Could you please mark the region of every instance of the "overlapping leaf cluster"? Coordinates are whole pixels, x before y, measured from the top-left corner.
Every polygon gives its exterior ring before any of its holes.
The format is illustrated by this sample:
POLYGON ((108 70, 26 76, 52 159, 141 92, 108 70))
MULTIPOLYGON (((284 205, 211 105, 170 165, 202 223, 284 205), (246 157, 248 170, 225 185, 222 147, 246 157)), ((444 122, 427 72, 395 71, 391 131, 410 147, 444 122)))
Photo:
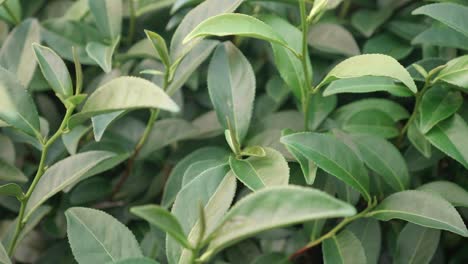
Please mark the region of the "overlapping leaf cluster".
POLYGON ((433 1, 388 0, 2 0, 0 10, 0 263, 117 263, 122 264, 201 263, 467 263, 468 175, 468 3, 462 0, 433 1))

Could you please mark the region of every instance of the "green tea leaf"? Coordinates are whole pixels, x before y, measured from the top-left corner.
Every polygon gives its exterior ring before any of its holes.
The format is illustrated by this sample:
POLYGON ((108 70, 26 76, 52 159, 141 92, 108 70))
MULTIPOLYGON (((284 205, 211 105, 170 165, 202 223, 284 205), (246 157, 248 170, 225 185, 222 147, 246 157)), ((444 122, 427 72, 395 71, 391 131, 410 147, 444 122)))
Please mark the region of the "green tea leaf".
POLYGON ((161 203, 163 207, 169 207, 174 201, 178 192, 179 192, 182 187, 183 180, 184 174, 189 167, 193 164, 199 161, 217 159, 217 158, 228 157, 229 153, 228 151, 222 148, 216 147, 204 147, 196 150, 179 161, 170 174, 165 187, 163 194, 162 202, 161 203))
POLYGON ((0 158, 0 180, 3 181, 25 182, 27 183, 28 179, 23 173, 23 172, 13 165, 3 159, 0 158))
POLYGON ((129 258, 143 257, 139 245, 131 231, 124 225, 108 214, 98 210, 88 208, 74 207, 67 210, 65 214, 67 221, 67 233, 69 242, 74 256, 78 263, 92 263, 96 262, 101 263, 115 262, 129 258))
POLYGON ((407 110, 400 105, 392 101, 386 99, 376 98, 369 98, 365 99, 359 100, 343 106, 339 108, 332 114, 332 118, 340 123, 344 123, 351 117, 357 113, 361 111, 372 110, 377 110, 383 112, 393 119, 394 122, 409 118, 409 114, 407 110))
POLYGON ((89 127, 80 125, 72 129, 70 132, 63 135, 62 138, 63 143, 69 154, 73 155, 77 153, 78 146, 80 139, 84 136, 89 132, 91 128, 89 127))
POLYGON ((350 78, 333 81, 330 85, 329 84, 323 93, 324 97, 335 94, 346 93, 366 93, 371 92, 384 91, 396 96, 400 96, 405 97, 412 96, 412 93, 404 86, 400 84, 396 84, 392 79, 386 77, 370 76, 364 76, 362 77, 350 78))
POLYGON ((429 45, 447 47, 451 47, 459 49, 467 50, 468 48, 466 44, 468 40, 468 36, 461 33, 447 26, 440 24, 442 25, 434 25, 422 32, 414 38, 411 42, 414 45, 429 45))
POLYGON ((401 219, 421 226, 449 231, 465 237, 468 236, 468 231, 462 219, 454 207, 448 202, 439 196, 421 191, 410 190, 396 193, 389 196, 380 203, 378 207, 371 211, 368 215, 373 217, 379 220, 386 221, 393 219, 401 219), (439 210, 434 210, 435 207, 439 210))
POLYGON ((12 24, 16 24, 20 22, 22 18, 23 14, 23 12, 20 0, 2 0, 2 5, 0 8, 0 17, 8 22, 12 24), (3 6, 7 4, 11 13, 6 11, 6 8, 3 6))
POLYGON ((413 48, 410 44, 391 34, 386 33, 382 33, 373 37, 366 41, 363 48, 363 53, 378 53, 387 55, 392 57, 397 60, 401 60, 405 58, 410 55, 413 50, 413 48))
POLYGON ((88 4, 97 26, 99 30, 104 36, 110 40, 115 40, 119 36, 121 32, 122 22, 122 0, 89 0, 88 4))
POLYGON ((120 260, 116 262, 110 262, 107 264, 158 264, 160 263, 152 259, 148 258, 128 258, 130 259, 120 260))
POLYGON ((335 263, 339 264, 354 263, 367 263, 367 261, 363 246, 357 237, 350 231, 345 230, 331 238, 327 239, 322 243, 323 259, 324 263, 327 264, 335 263))
POLYGON ((37 138, 41 138, 38 112, 30 95, 24 86, 17 80, 15 76, 3 68, 0 67, 0 119, 6 123, 21 131, 37 138))
POLYGON ((395 137, 399 135, 399 131, 391 117, 382 111, 369 109, 358 112, 351 116, 346 120, 343 125, 343 129, 350 132, 367 134, 372 135, 380 136, 384 138, 391 138, 395 137))
MULTIPOLYGON (((229 169, 226 165, 224 171, 212 171, 216 173, 203 174, 197 177, 182 188, 175 201, 172 212, 180 222, 185 233, 188 237, 189 243, 194 244, 198 241, 202 241, 212 233, 214 229, 220 222, 230 206, 235 194, 236 184, 235 176, 231 173, 227 173, 229 169), (201 204, 205 213, 206 228, 204 237, 199 237, 201 225, 199 209, 201 204)), ((188 263, 192 254, 190 250, 184 250, 178 243, 168 236, 166 244, 166 253, 170 263, 188 263)))
POLYGON ((359 47, 356 42, 353 36, 347 29, 340 25, 331 23, 323 23, 319 23, 311 26, 308 35, 308 43, 310 46, 323 52, 342 55, 349 56, 353 56, 361 54, 359 47))
POLYGON ((36 58, 43 74, 49 84, 56 93, 60 95, 65 99, 73 95, 73 86, 70 75, 66 66, 62 59, 51 49, 47 47, 35 43, 33 46, 36 58))
POLYGON ((388 8, 382 8, 384 9, 374 11, 374 10, 361 9, 354 13, 351 18, 351 25, 364 35, 364 36, 369 37, 392 15, 392 10, 388 8))
MULTIPOLYGON (((272 43, 271 46, 272 46, 275 63, 282 78, 292 91, 295 97, 301 100, 306 90, 307 92, 311 84, 307 84, 305 80, 305 76, 301 61, 289 50, 280 45, 272 43)), ((280 35, 284 37, 288 45, 296 51, 296 53, 301 53, 301 32, 287 21, 277 16, 271 15, 266 15, 262 16, 262 20, 276 30, 280 35)), ((312 70, 310 65, 310 61, 306 61, 309 65, 309 76, 312 76, 312 70)))
POLYGON ((289 168, 287 162, 281 154, 275 150, 270 148, 265 148, 266 153, 266 157, 252 157, 242 160, 238 159, 233 156, 230 157, 229 162, 232 170, 238 179, 254 192, 262 188, 280 185, 287 185, 289 180, 289 168))
MULTIPOLYGON (((18 236, 17 243, 13 249, 14 251, 17 247, 26 236, 28 234, 36 228, 36 227, 46 215, 53 209, 49 206, 41 206, 33 213, 32 213, 27 222, 18 236)), ((17 217, 14 221, 12 221, 8 227, 8 229, 4 235, 0 244, 4 245, 8 248, 12 242, 16 232, 16 228, 18 221, 17 217)))
POLYGON ((414 15, 425 15, 430 17, 441 22, 454 29, 468 36, 468 21, 466 21, 466 17, 468 14, 468 7, 462 5, 450 3, 437 3, 433 4, 425 5, 419 8, 415 9, 412 13, 414 15))
POLYGON ((437 247, 439 243, 440 235, 440 230, 433 229, 420 226, 408 223, 401 231, 398 237, 397 246, 397 250, 395 259, 395 263, 406 263, 410 264, 421 263, 430 263, 431 260, 436 251, 437 247))
POLYGON ((23 86, 27 87, 32 79, 36 68, 36 61, 31 59, 35 56, 33 50, 31 47, 32 43, 40 43, 40 27, 39 22, 35 19, 27 19, 17 26, 13 30, 8 36, 6 40, 3 43, 0 52, 0 65, 12 73, 23 86))
POLYGON ((466 168, 468 168, 468 143, 465 139, 468 132, 468 126, 464 120, 457 113, 452 117, 444 121, 439 123, 430 130, 426 135, 427 140, 433 145, 460 163, 466 168))
POLYGON ((201 40, 187 53, 181 61, 174 73, 172 81, 166 90, 169 95, 172 95, 184 85, 190 77, 198 68, 209 56, 211 53, 217 46, 219 42, 214 40, 201 40))
POLYGON ((11 196, 15 197, 19 200, 23 199, 24 195, 22 188, 18 185, 13 183, 8 183, 10 184, 0 185, 0 196, 11 196))
POLYGON ((69 186, 77 183, 92 169, 104 161, 116 156, 114 153, 105 151, 90 151, 71 156, 55 164, 48 169, 40 179, 30 197, 25 210, 25 214, 26 218, 48 199, 69 186))
POLYGON ((188 242, 183 230, 180 224, 176 218, 168 211, 160 206, 154 205, 145 205, 143 206, 132 207, 130 211, 134 214, 143 219, 147 221, 151 224, 156 226, 164 231, 169 234, 172 238, 176 240, 183 246, 189 249, 193 246, 188 242))
POLYGON ((229 41, 219 45, 215 51, 209 66, 208 73, 208 88, 212 102, 217 113, 218 119, 220 123, 226 129, 232 128, 238 142, 242 142, 246 135, 250 124, 256 87, 255 79, 255 75, 250 64, 241 52, 229 41))
POLYGON ((0 243, 0 263, 5 264, 11 264, 11 261, 2 243, 0 243))
POLYGON ((427 140, 425 136, 421 131, 419 127, 419 123, 418 120, 412 121, 408 128, 407 135, 408 138, 411 143, 424 157, 429 158, 431 157, 431 143, 427 140))
POLYGON ((112 57, 120 39, 118 36, 116 40, 115 40, 110 44, 104 44, 97 42, 91 42, 86 45, 86 51, 89 57, 95 61, 103 70, 103 71, 107 73, 111 72, 112 68, 112 57))
POLYGON ((399 151, 394 145, 380 137, 368 135, 353 135, 352 138, 358 148, 362 159, 367 166, 381 176, 382 176, 384 181, 397 191, 403 191, 409 187, 410 177, 406 163, 399 151), (378 146, 378 151, 376 151, 376 146, 378 146))
POLYGON ((379 54, 367 54, 352 57, 343 61, 333 68, 319 85, 322 86, 334 80, 339 79, 352 78, 364 76, 376 76, 389 77, 398 80, 407 86, 413 93, 417 93, 417 88, 412 78, 405 68, 397 61, 390 56, 379 54))
POLYGON ((422 98, 419 112, 420 116, 420 127, 422 132, 426 133, 438 123, 443 120, 453 115, 460 108, 463 103, 462 95, 458 92, 452 91, 447 87, 435 86, 426 92, 422 98))
POLYGON ((226 215, 222 222, 213 234, 213 239, 200 259, 206 259, 223 249, 239 241, 264 231, 276 228, 305 222, 318 219, 351 216, 356 213, 355 209, 351 206, 332 197, 324 192, 310 188, 299 187, 295 186, 285 186, 281 187, 272 187, 263 189, 247 196, 235 204, 226 215))
POLYGON ((364 218, 352 222, 346 229, 347 230, 353 233, 356 237, 360 241, 366 255, 368 264, 374 264, 378 263, 380 255, 382 239, 382 234, 379 222, 377 220, 370 218, 364 218))
POLYGON ((363 164, 351 148, 334 137, 330 135, 315 133, 299 133, 285 136, 281 138, 281 142, 296 149, 299 152, 308 159, 316 163, 318 167, 331 174, 351 186, 362 194, 366 200, 370 200, 369 187, 369 180, 367 171, 363 164))
POLYGON ((468 207, 468 193, 466 190, 455 183, 447 181, 435 181, 419 186, 417 190, 423 191, 439 195, 452 204, 453 206, 468 207))
POLYGON ((131 110, 145 108, 161 109, 173 112, 177 112, 179 108, 175 103, 163 90, 153 83, 141 78, 133 77, 118 77, 106 83, 89 96, 80 113, 74 115, 69 122, 69 126, 73 127, 86 120, 87 118, 101 114, 123 110, 131 110))

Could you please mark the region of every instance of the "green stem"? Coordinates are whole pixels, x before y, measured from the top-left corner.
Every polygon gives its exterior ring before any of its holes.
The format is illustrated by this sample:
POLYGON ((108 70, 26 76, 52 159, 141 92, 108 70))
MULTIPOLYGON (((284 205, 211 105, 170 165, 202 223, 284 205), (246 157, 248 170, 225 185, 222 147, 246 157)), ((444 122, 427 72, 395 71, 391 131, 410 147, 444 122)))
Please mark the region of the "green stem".
POLYGON ((45 163, 50 146, 66 131, 67 127, 67 123, 72 114, 75 108, 73 107, 68 108, 60 126, 53 136, 44 143, 39 164, 38 169, 32 183, 29 188, 27 192, 21 201, 21 205, 19 214, 17 219, 17 223, 13 239, 9 246, 8 251, 9 256, 13 256, 16 245, 18 243, 18 239, 28 219, 24 217, 26 207, 29 200, 39 181, 45 172, 46 171, 46 167, 45 163))
POLYGON ((6 11, 10 16, 13 20, 14 24, 17 25, 21 22, 14 14, 12 10, 10 8, 6 2, 3 4, 3 8, 4 7, 6 11))
POLYGON ((130 21, 129 25, 129 29, 127 43, 130 45, 133 41, 135 31, 136 21, 136 15, 135 4, 134 0, 129 0, 130 21))
MULTIPOLYGON (((135 147, 133 153, 129 159, 125 170, 120 179, 119 179, 112 192, 111 199, 115 198, 115 196, 120 190, 130 175, 133 168, 134 161, 138 156, 141 150, 145 144, 147 140, 158 117, 160 110, 158 109, 150 109, 150 116, 147 123, 144 131, 138 142, 135 147)), ((171 68, 167 68, 164 76, 163 85, 163 90, 166 91, 171 82, 169 79, 171 72, 171 68)))
POLYGON ((340 223, 328 232, 317 239, 313 241, 310 242, 300 249, 294 253, 288 259, 293 260, 299 256, 303 254, 310 249, 318 245, 324 241, 325 240, 330 238, 334 236, 343 228, 350 223, 358 219, 366 217, 369 212, 370 211, 376 206, 377 202, 376 198, 374 201, 369 202, 369 203, 366 209, 355 215, 351 217, 344 218, 340 223))
POLYGON ((430 80, 426 80, 426 81, 422 89, 417 93, 415 97, 416 97, 415 105, 413 109, 413 111, 410 117, 400 132, 400 134, 397 140, 397 146, 400 146, 403 141, 405 134, 407 131, 412 122, 414 121, 417 116, 418 112, 421 102, 422 98, 425 93, 431 86, 430 80))
POLYGON ((306 7, 305 1, 299 1, 300 13, 301 17, 302 37, 302 50, 301 59, 305 80, 306 85, 305 89, 302 89, 302 109, 304 116, 304 130, 309 131, 309 111, 310 101, 309 90, 311 83, 311 78, 309 75, 307 60, 308 60, 308 43, 307 41, 309 24, 307 20, 306 7))
POLYGON ((349 0, 344 0, 344 1, 341 8, 339 15, 340 18, 343 19, 347 16, 349 10, 351 5, 351 1, 349 0))

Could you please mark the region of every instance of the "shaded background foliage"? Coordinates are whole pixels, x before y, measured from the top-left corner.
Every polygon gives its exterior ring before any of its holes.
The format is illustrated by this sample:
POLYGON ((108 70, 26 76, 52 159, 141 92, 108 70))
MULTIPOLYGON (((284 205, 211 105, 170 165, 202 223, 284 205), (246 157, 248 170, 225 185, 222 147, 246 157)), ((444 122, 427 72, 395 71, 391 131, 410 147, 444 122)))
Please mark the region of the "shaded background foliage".
POLYGON ((385 0, 304 1, 288 0, 77 0, 5 0, 0 9, 0 235, 4 249, 0 250, 0 263, 10 264, 7 251, 17 263, 188 263, 196 260, 217 263, 426 263, 467 263, 466 222, 468 201, 468 108, 466 102, 468 67, 468 5, 465 0, 435 1, 385 0), (101 250, 98 242, 93 239, 105 241, 101 250), (24 226, 14 221, 19 216, 24 226))

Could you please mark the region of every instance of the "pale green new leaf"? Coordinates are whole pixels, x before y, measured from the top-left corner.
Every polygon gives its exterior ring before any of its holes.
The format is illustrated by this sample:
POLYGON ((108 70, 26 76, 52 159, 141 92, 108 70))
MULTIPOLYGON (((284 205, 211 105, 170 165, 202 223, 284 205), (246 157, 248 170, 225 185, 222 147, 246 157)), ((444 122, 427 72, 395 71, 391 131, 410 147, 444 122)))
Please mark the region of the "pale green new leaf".
POLYGON ((440 234, 440 230, 424 227, 410 223, 408 223, 401 231, 398 237, 396 248, 395 264, 429 264, 439 244, 440 234))
POLYGON ((236 136, 237 142, 242 143, 247 133, 250 124, 256 87, 255 75, 251 65, 241 52, 229 41, 219 45, 215 51, 209 66, 208 73, 208 88, 211 100, 217 113, 218 119, 220 123, 226 129, 232 129, 236 136))
POLYGON ((166 67, 170 67, 171 65, 169 53, 165 40, 160 35, 156 33, 151 31, 145 30, 146 35, 149 40, 156 51, 159 57, 165 66, 166 67))
POLYGON ((351 186, 362 194, 366 200, 370 200, 368 172, 359 158, 352 149, 331 135, 310 132, 308 133, 299 133, 285 136, 281 138, 281 142, 294 148, 308 159, 313 161, 320 168, 336 177, 351 186))
POLYGON ((353 216, 356 212, 354 208, 350 205, 338 200, 331 196, 321 191, 314 189, 295 186, 280 186, 262 189, 247 196, 235 204, 226 215, 221 225, 217 228, 212 237, 212 240, 201 259, 207 259, 223 249, 244 239, 264 231, 277 228, 319 219, 353 216))
POLYGON ((446 64, 447 66, 442 69, 434 80, 435 83, 439 80, 446 82, 459 87, 466 93, 468 90, 468 80, 467 76, 468 72, 468 54, 454 59, 450 61, 446 64))
POLYGON ((151 224, 156 226, 164 231, 186 248, 190 249, 192 247, 188 241, 180 224, 176 218, 168 211, 160 206, 154 205, 145 205, 143 206, 131 207, 130 211, 137 216, 147 221, 151 224))
POLYGON ((101 33, 104 34, 104 37, 110 40, 114 40, 119 36, 121 32, 122 22, 122 13, 123 15, 122 6, 122 0, 89 0, 88 3, 90 10, 93 15, 96 25, 101 33))
POLYGON ((461 116, 456 114, 449 119, 443 121, 439 123, 435 126, 425 135, 427 140, 433 145, 460 163, 466 168, 468 169, 468 142, 466 139, 466 135, 468 135, 468 126, 461 116))
POLYGON ((277 151, 271 148, 264 148, 266 152, 266 156, 262 157, 250 157, 241 161, 233 156, 230 157, 229 163, 233 172, 240 181, 253 191, 256 191, 262 188, 280 185, 287 185, 289 180, 289 168, 287 163, 283 156, 277 151))
POLYGON ((468 192, 463 188, 455 183, 447 181, 435 181, 423 185, 418 187, 417 190, 423 191, 439 195, 452 204, 453 206, 468 207, 468 192))
POLYGON ((386 140, 380 137, 371 135, 353 135, 353 140, 359 150, 361 158, 366 165, 368 167, 382 176, 384 181, 397 191, 403 191, 409 187, 410 177, 406 163, 399 151, 395 146, 386 140))
POLYGON ((209 18, 220 14, 233 12, 244 0, 206 0, 193 9, 186 15, 177 28, 173 36, 171 41, 170 52, 171 57, 175 62, 186 54, 192 49, 194 45, 198 43, 201 40, 194 40, 188 43, 184 44, 183 41, 186 36, 196 27, 205 20, 209 18))
POLYGON ((131 231, 124 225, 110 215, 101 211, 88 208, 74 207, 67 210, 65 214, 67 221, 67 233, 69 242, 74 256, 78 263, 82 264, 93 263, 102 263, 115 262, 129 258, 143 257, 138 243, 131 231))
POLYGON ((395 193, 389 196, 380 203, 377 208, 376 208, 367 215, 373 217, 379 220, 386 221, 393 219, 401 219, 421 226, 449 231, 465 237, 468 236, 468 231, 461 217, 455 208, 447 201, 438 195, 428 193, 421 191, 412 190, 395 193), (433 209, 437 207, 437 211, 433 209))
POLYGON ((106 264, 158 264, 160 263, 152 259, 148 258, 127 258, 129 259, 121 260, 120 260, 116 262, 110 262, 106 264))
POLYGON ((31 47, 32 43, 40 43, 40 27, 39 22, 35 19, 27 19, 14 28, 3 43, 0 52, 0 65, 12 73, 23 86, 27 87, 32 79, 36 68, 36 61, 32 59, 34 55, 33 49, 31 47))
POLYGON ((451 3, 437 3, 423 6, 417 9, 412 12, 413 15, 425 15, 430 17, 441 22, 467 36, 468 36, 468 22, 466 18, 468 15, 468 7, 462 5, 451 3))
POLYGON ((141 78, 124 76, 116 78, 99 87, 95 92, 91 94, 85 103, 80 113, 74 115, 68 123, 72 127, 86 120, 87 118, 101 114, 123 110, 131 110, 144 108, 161 109, 173 112, 177 112, 179 108, 176 104, 163 90, 153 83, 141 78))
POLYGON ((38 113, 33 100, 29 93, 23 85, 19 83, 15 76, 0 66, 0 119, 9 125, 25 133, 41 139, 39 118, 38 113))
POLYGON ((337 235, 325 240, 322 244, 323 260, 325 264, 356 264, 367 263, 366 255, 363 247, 359 239, 350 231, 344 230, 337 235))
POLYGON ((215 16, 203 21, 187 35, 183 41, 184 44, 198 37, 215 36, 223 36, 236 35, 260 39, 281 45, 293 51, 282 37, 269 25, 251 16, 235 13, 237 14, 230 14, 229 13, 215 16))
POLYGON ((389 77, 398 80, 407 86, 413 93, 417 93, 417 88, 413 80, 407 70, 397 61, 393 58, 389 56, 381 54, 366 54, 364 55, 355 56, 341 62, 333 68, 319 85, 322 86, 334 80, 339 79, 352 78, 364 76, 376 76, 389 77))
POLYGON ((426 133, 430 131, 436 124, 445 119, 453 115, 462 106, 463 102, 463 98, 459 91, 451 91, 449 87, 435 86, 430 89, 426 92, 422 98, 419 111, 420 117, 420 128, 422 133, 426 133))
POLYGON ((88 151, 90 152, 85 152, 72 156, 60 161, 49 168, 40 179, 31 195, 25 210, 25 217, 27 218, 35 210, 49 198, 71 185, 76 183, 92 169, 105 161, 116 156, 114 153, 106 151, 88 151))
POLYGON ((33 48, 35 53, 36 59, 39 65, 43 75, 48 82, 51 87, 56 93, 60 95, 65 99, 73 95, 73 86, 70 75, 66 66, 62 59, 51 49, 47 47, 34 43, 33 48))

